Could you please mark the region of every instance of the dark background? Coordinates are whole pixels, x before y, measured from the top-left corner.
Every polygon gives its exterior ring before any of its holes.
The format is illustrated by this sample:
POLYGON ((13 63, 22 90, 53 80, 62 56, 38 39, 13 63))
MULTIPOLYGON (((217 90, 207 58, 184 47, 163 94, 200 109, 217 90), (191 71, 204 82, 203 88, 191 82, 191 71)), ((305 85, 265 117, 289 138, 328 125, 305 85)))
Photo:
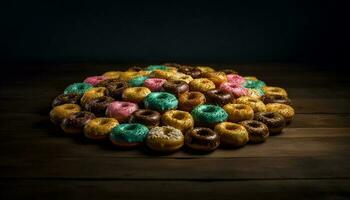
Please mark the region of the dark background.
POLYGON ((71 1, 37 1, 13 0, 1 5, 1 47, 0 58, 2 62, 77 62, 104 61, 121 63, 132 62, 160 62, 167 61, 190 62, 238 63, 253 62, 284 62, 326 64, 341 66, 347 61, 347 52, 349 40, 349 33, 346 29, 349 25, 348 8, 342 1, 183 1, 139 1, 132 0, 126 1, 85 1, 80 3, 71 1))

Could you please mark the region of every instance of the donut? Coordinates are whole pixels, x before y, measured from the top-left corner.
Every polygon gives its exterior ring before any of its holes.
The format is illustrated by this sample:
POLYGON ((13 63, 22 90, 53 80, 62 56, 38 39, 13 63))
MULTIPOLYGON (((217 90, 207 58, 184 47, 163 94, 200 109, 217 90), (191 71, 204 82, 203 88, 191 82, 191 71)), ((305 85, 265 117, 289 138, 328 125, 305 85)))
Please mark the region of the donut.
POLYGON ((206 66, 196 66, 196 69, 199 69, 202 73, 211 72, 215 72, 215 71, 212 67, 206 66))
POLYGON ((79 104, 79 102, 81 97, 82 96, 77 93, 70 93, 66 94, 62 94, 58 96, 54 99, 52 103, 52 107, 58 106, 64 104, 79 104))
POLYGON ((183 133, 193 128, 194 124, 194 121, 190 113, 189 113, 185 111, 175 110, 171 110, 164 113, 161 118, 163 124, 169 126, 171 126, 178 129, 183 133))
POLYGON ((76 104, 72 104, 68 103, 69 104, 64 104, 54 107, 50 112, 50 120, 55 124, 60 125, 63 119, 68 117, 70 115, 81 111, 81 107, 80 106, 76 104))
POLYGON ((215 85, 217 87, 219 87, 222 83, 227 82, 227 78, 225 73, 223 72, 206 72, 202 74, 202 75, 203 78, 207 78, 212 81, 215 85))
POLYGON ((188 85, 192 80, 194 80, 192 77, 192 76, 181 73, 179 73, 179 72, 175 74, 168 79, 173 80, 185 81, 188 85))
POLYGON ((149 129, 159 125, 161 116, 159 112, 152 110, 142 109, 141 109, 134 111, 131 115, 129 121, 131 123, 140 123, 146 125, 149 129))
POLYGON ((229 93, 236 98, 246 95, 247 95, 248 90, 245 88, 241 86, 237 86, 237 84, 236 83, 228 82, 224 82, 226 83, 222 83, 219 88, 220 88, 220 90, 224 92, 229 93))
POLYGON ((135 147, 141 145, 147 136, 149 129, 145 126, 141 124, 137 123, 124 123, 126 124, 121 124, 113 128, 110 137, 111 142, 115 145, 122 148, 128 148, 135 147))
POLYGON ((189 84, 191 92, 192 91, 198 91, 204 93, 206 93, 208 91, 216 88, 215 84, 210 80, 206 78, 196 78, 198 79, 193 79, 189 84))
POLYGON ((94 99, 99 98, 97 97, 107 96, 108 94, 108 90, 104 87, 94 87, 96 88, 92 88, 86 92, 85 92, 80 101, 82 106, 83 106, 94 99))
POLYGON ((238 74, 238 72, 234 70, 230 69, 224 69, 219 71, 222 72, 226 74, 226 75, 230 75, 231 73, 231 75, 238 74))
POLYGON ((221 144, 228 147, 240 147, 245 145, 249 140, 249 135, 247 130, 242 125, 230 122, 224 122, 217 124, 214 129, 214 130, 220 137, 220 144, 221 144))
POLYGON ((184 144, 184 137, 180 130, 170 126, 160 126, 162 127, 156 126, 158 127, 155 127, 150 130, 146 139, 146 145, 151 149, 155 151, 166 152, 173 152, 179 150, 184 144))
POLYGON ((163 65, 150 65, 144 70, 149 71, 159 70, 168 71, 177 71, 177 70, 176 68, 163 65))
POLYGON ((208 128, 198 127, 197 127, 185 133, 185 145, 191 149, 195 150, 196 151, 208 152, 213 151, 220 146, 220 137, 217 133, 212 130, 208 128))
POLYGON ((204 104, 196 107, 191 111, 191 115, 192 115, 195 122, 197 126, 212 127, 213 127, 218 123, 225 121, 228 117, 228 114, 225 112, 226 111, 219 106, 217 106, 208 104, 204 104))
POLYGON ((249 142, 252 143, 261 143, 266 141, 269 135, 269 130, 267 126, 263 123, 255 120, 247 120, 240 122, 241 126, 242 124, 248 132, 249 134, 249 142))
POLYGON ((130 102, 120 101, 115 101, 111 103, 110 103, 107 108, 106 111, 106 115, 109 117, 117 119, 118 121, 122 123, 127 121, 133 112, 137 110, 138 109, 138 105, 134 103, 130 102))
POLYGON ((227 93, 217 89, 212 89, 214 90, 210 90, 206 92, 207 101, 208 103, 212 103, 213 104, 222 106, 229 103, 233 103, 234 101, 234 97, 229 93, 227 93))
POLYGON ((106 111, 107 108, 109 104, 113 102, 115 100, 111 97, 107 96, 100 96, 102 97, 98 97, 90 101, 85 104, 85 108, 86 110, 96 114, 97 116, 101 116, 105 115, 106 111))
POLYGON ((169 80, 164 83, 163 86, 164 91, 177 95, 177 96, 181 94, 189 91, 189 86, 185 81, 175 80, 169 80))
POLYGON ((133 87, 125 89, 122 95, 122 99, 125 101, 127 101, 137 103, 142 103, 144 100, 151 92, 147 87, 133 87))
POLYGON ((254 76, 246 76, 243 78, 247 81, 248 80, 255 80, 253 81, 259 80, 254 76))
POLYGON ((90 84, 86 83, 74 83, 70 85, 64 90, 64 94, 76 93, 82 95, 87 91, 91 89, 92 88, 94 87, 90 84))
POLYGON ((249 80, 249 79, 245 81, 243 85, 246 88, 257 89, 261 89, 265 86, 267 85, 262 81, 258 80, 249 80))
POLYGON ((66 118, 64 118, 61 124, 61 127, 64 132, 68 134, 79 134, 83 132, 83 129, 86 124, 91 120, 95 118, 95 116, 93 113, 85 111, 79 111, 81 112, 74 113, 70 115, 66 118))
POLYGON ((248 105, 242 104, 226 104, 223 108, 228 114, 228 121, 233 122, 238 122, 246 120, 250 120, 254 118, 254 112, 252 108, 248 105))
POLYGON ((146 87, 150 89, 152 91, 161 91, 163 89, 163 85, 166 81, 165 79, 155 78, 150 78, 144 81, 144 87, 146 87))
POLYGON ((279 95, 265 95, 261 98, 262 100, 265 104, 274 103, 286 104, 287 105, 292 106, 292 102, 291 101, 288 97, 279 95))
POLYGON ((179 95, 179 109, 182 110, 190 112, 196 106, 204 104, 206 102, 206 98, 205 95, 200 92, 195 92, 189 91, 191 92, 182 93, 184 94, 179 95))
POLYGON ((286 97, 288 96, 287 92, 282 88, 278 87, 267 86, 263 87, 263 90, 266 95, 278 95, 286 97))
POLYGON ((184 74, 191 76, 193 78, 199 78, 201 77, 202 71, 199 69, 188 66, 182 66, 180 67, 179 67, 178 71, 184 74))
POLYGON ((97 140, 102 140, 107 139, 113 128, 119 124, 117 120, 113 118, 101 117, 100 118, 96 118, 91 120, 84 126, 84 130, 83 131, 85 136, 90 139, 97 140))
POLYGON ((107 88, 108 91, 110 96, 117 100, 120 100, 122 96, 123 91, 128 87, 127 83, 123 81, 120 81, 116 79, 109 79, 102 81, 96 86, 100 87, 104 87, 107 88))
POLYGON ((248 105, 255 111, 253 112, 264 112, 266 111, 266 107, 264 103, 261 100, 247 96, 243 96, 236 99, 236 103, 248 105))
POLYGON ((119 79, 121 74, 124 72, 118 71, 107 71, 109 72, 105 72, 105 73, 101 75, 107 78, 108 79, 119 79))
POLYGON ((88 77, 82 82, 90 84, 94 86, 101 82, 102 81, 108 79, 107 77, 103 76, 90 76, 92 77, 88 77))
POLYGON ((286 121, 287 124, 289 124, 292 120, 294 117, 295 113, 294 109, 290 106, 285 104, 275 103, 268 103, 270 104, 266 104, 266 111, 270 112, 274 112, 278 113, 282 115, 286 121))
POLYGON ((233 83, 233 85, 238 86, 242 86, 244 84, 245 80, 243 77, 237 74, 228 74, 227 77, 227 81, 231 83, 233 83))
POLYGON ((268 127, 270 135, 275 135, 281 133, 286 124, 284 117, 280 114, 275 112, 260 112, 255 114, 254 119, 263 123, 268 127))
POLYGON ((178 105, 178 101, 176 97, 173 94, 165 92, 151 92, 144 100, 144 104, 145 108, 155 110, 161 112, 163 112, 169 110, 176 109, 178 105))
POLYGON ((143 86, 145 80, 149 79, 148 78, 147 76, 138 76, 132 79, 128 82, 128 85, 132 87, 139 87, 143 86))
POLYGON ((248 88, 247 91, 246 97, 247 96, 257 99, 260 99, 264 94, 263 90, 260 88, 256 88, 254 89, 248 88))
POLYGON ((172 71, 171 71, 155 70, 150 73, 150 77, 155 78, 170 79, 176 75, 176 73, 172 71))
POLYGON ((138 76, 144 75, 148 75, 146 74, 145 73, 141 71, 137 72, 133 71, 126 71, 122 73, 121 72, 119 79, 122 81, 127 82, 134 78, 138 76))

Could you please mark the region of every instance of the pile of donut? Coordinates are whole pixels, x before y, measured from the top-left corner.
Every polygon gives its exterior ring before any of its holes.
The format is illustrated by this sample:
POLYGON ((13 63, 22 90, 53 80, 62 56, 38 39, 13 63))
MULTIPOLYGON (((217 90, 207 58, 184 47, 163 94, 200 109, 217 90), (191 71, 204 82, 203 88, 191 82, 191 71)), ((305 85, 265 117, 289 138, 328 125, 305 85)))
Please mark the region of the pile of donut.
POLYGON ((292 103, 284 89, 279 87, 268 86, 262 81, 252 76, 241 77, 236 71, 229 69, 215 71, 211 66, 191 66, 172 63, 167 63, 162 65, 138 66, 131 67, 126 71, 109 71, 100 76, 88 77, 82 82, 69 85, 64 92, 53 100, 50 118, 53 123, 59 126, 67 135, 83 135, 92 140, 109 140, 115 145, 121 148, 132 148, 144 144, 152 150, 162 152, 174 152, 185 146, 194 151, 203 152, 212 152, 220 146, 226 148, 236 148, 241 147, 248 143, 261 143, 267 140, 269 136, 280 134, 285 127, 291 122, 295 114, 292 103))

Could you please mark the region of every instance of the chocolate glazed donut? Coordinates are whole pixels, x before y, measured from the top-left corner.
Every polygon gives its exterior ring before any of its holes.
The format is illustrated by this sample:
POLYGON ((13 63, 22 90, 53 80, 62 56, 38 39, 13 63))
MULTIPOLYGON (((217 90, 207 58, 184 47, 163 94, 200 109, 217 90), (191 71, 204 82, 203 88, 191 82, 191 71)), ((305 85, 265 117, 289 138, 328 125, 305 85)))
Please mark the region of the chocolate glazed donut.
POLYGON ((54 99, 52 103, 52 107, 58 106, 64 104, 79 104, 79 101, 81 97, 82 96, 77 93, 70 93, 66 94, 62 94, 58 96, 54 99))
POLYGON ((128 87, 127 83, 123 81, 119 81, 116 79, 108 79, 103 81, 98 84, 99 86, 106 87, 109 92, 110 96, 117 100, 120 100, 122 96, 123 91, 128 87))
POLYGON ((159 112, 153 110, 143 109, 139 109, 132 113, 132 114, 129 120, 130 123, 140 123, 145 125, 150 128, 155 127, 153 126, 158 126, 160 122, 160 118, 161 116, 159 112))
POLYGON ((206 93, 207 95, 207 99, 209 103, 217 104, 222 106, 228 104, 228 103, 232 103, 234 102, 234 98, 231 94, 223 92, 223 91, 216 89, 212 89, 214 90, 210 90, 206 93))
POLYGON ((185 81, 177 80, 168 80, 170 81, 166 81, 163 85, 163 89, 168 92, 170 92, 176 95, 178 95, 187 92, 189 90, 189 86, 185 81))
POLYGON ((287 97, 280 95, 265 95, 261 98, 264 103, 264 104, 273 103, 277 103, 284 104, 292 106, 292 104, 291 100, 287 97))
POLYGON ((261 143, 267 140, 267 139, 269 135, 269 130, 267 126, 263 123, 255 120, 246 120, 239 123, 245 127, 249 134, 249 142, 252 143, 261 143))
POLYGON ((271 135, 275 135, 281 133, 286 124, 286 122, 284 118, 281 114, 273 112, 260 112, 255 114, 254 119, 263 123, 267 126, 271 135))
POLYGON ((209 152, 215 150, 220 144, 220 138, 218 134, 209 128, 197 127, 187 132, 185 136, 185 144, 189 147, 194 150, 199 151, 209 152))
POLYGON ((184 65, 180 67, 179 66, 178 71, 187 75, 189 75, 193 78, 200 78, 202 74, 202 72, 198 69, 190 66, 186 66, 184 65))
POLYGON ((81 111, 73 114, 63 120, 61 124, 61 127, 64 132, 70 134, 78 134, 82 132, 85 125, 86 124, 91 120, 95 118, 95 116, 93 113, 85 111, 81 111))
POLYGON ((92 100, 85 105, 85 109, 96 114, 96 115, 101 116, 105 115, 106 110, 109 104, 113 102, 115 100, 111 97, 107 96, 103 96, 92 100))

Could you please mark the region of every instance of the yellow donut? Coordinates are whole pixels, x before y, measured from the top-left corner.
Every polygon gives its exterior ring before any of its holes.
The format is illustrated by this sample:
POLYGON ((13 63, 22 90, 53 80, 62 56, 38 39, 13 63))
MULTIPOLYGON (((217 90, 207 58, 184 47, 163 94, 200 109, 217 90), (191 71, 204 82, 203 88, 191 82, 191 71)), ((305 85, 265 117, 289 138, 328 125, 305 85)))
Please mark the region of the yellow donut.
POLYGON ((122 98, 125 102, 126 101, 137 103, 141 103, 147 95, 151 93, 151 90, 146 87, 130 87, 132 88, 127 88, 123 91, 122 98))
POLYGON ((212 68, 208 66, 197 66, 196 68, 200 70, 202 73, 209 72, 214 72, 216 71, 212 68))
POLYGON ((150 73, 150 77, 157 78, 170 79, 176 75, 177 74, 171 71, 159 70, 155 70, 150 73))
POLYGON ((263 87, 263 88, 265 95, 278 95, 282 96, 287 97, 288 95, 285 89, 278 87, 267 86, 263 87))
POLYGON ((93 88, 84 93, 84 94, 81 99, 81 103, 83 106, 85 105, 92 100, 100 97, 105 96, 108 94, 108 90, 104 87, 97 87, 93 88))
POLYGON ((194 125, 194 121, 190 113, 184 111, 176 110, 171 110, 164 113, 161 118, 164 125, 166 125, 174 127, 178 129, 183 133, 185 134, 188 130, 192 129, 194 125))
POLYGON ((205 72, 207 73, 203 73, 202 76, 203 78, 207 78, 213 82, 216 86, 217 87, 219 87, 223 82, 227 82, 227 78, 225 73, 223 72, 205 72))
POLYGON ((189 84, 191 92, 192 91, 198 91, 204 93, 206 93, 208 91, 216 88, 215 84, 210 80, 206 78, 199 78, 197 79, 193 79, 189 84))
POLYGON ((259 99, 247 96, 241 96, 243 97, 239 97, 236 101, 236 103, 238 103, 248 105, 252 108, 254 112, 264 112, 266 111, 266 107, 264 103, 260 100, 259 99))
POLYGON ((119 79, 123 81, 127 82, 132 79, 138 76, 140 76, 138 72, 134 71, 126 71, 122 73, 121 72, 119 79))
POLYGON ((84 127, 84 134, 87 138, 91 139, 100 140, 108 138, 108 137, 111 132, 113 128, 119 124, 117 120, 113 118, 101 117, 100 118, 96 118, 89 121, 84 127))
POLYGON ((275 103, 268 103, 270 104, 266 104, 266 110, 269 112, 275 112, 281 114, 285 119, 287 123, 287 124, 291 122, 295 115, 295 113, 294 109, 290 106, 285 104, 275 103))
POLYGON ((214 129, 215 132, 219 134, 221 144, 234 147, 239 147, 245 145, 249 140, 249 134, 245 127, 239 124, 234 123, 230 122, 223 122, 218 124, 217 124, 214 129))
POLYGON ((118 71, 107 71, 109 72, 105 72, 102 76, 107 77, 109 79, 119 79, 121 74, 122 73, 124 72, 118 71))
POLYGON ((63 104, 58 106, 57 106, 53 108, 50 112, 50 118, 52 122, 58 125, 61 123, 64 118, 66 118, 70 115, 81 111, 81 107, 79 105, 75 104, 63 104))
POLYGON ((189 75, 183 74, 185 73, 181 73, 177 72, 179 73, 174 74, 174 76, 172 76, 171 75, 170 80, 177 80, 184 81, 188 84, 194 79, 189 75))
POLYGON ((233 122, 238 122, 246 120, 250 120, 254 118, 254 112, 252 108, 248 105, 242 104, 227 104, 222 108, 229 114, 228 121, 233 122))

